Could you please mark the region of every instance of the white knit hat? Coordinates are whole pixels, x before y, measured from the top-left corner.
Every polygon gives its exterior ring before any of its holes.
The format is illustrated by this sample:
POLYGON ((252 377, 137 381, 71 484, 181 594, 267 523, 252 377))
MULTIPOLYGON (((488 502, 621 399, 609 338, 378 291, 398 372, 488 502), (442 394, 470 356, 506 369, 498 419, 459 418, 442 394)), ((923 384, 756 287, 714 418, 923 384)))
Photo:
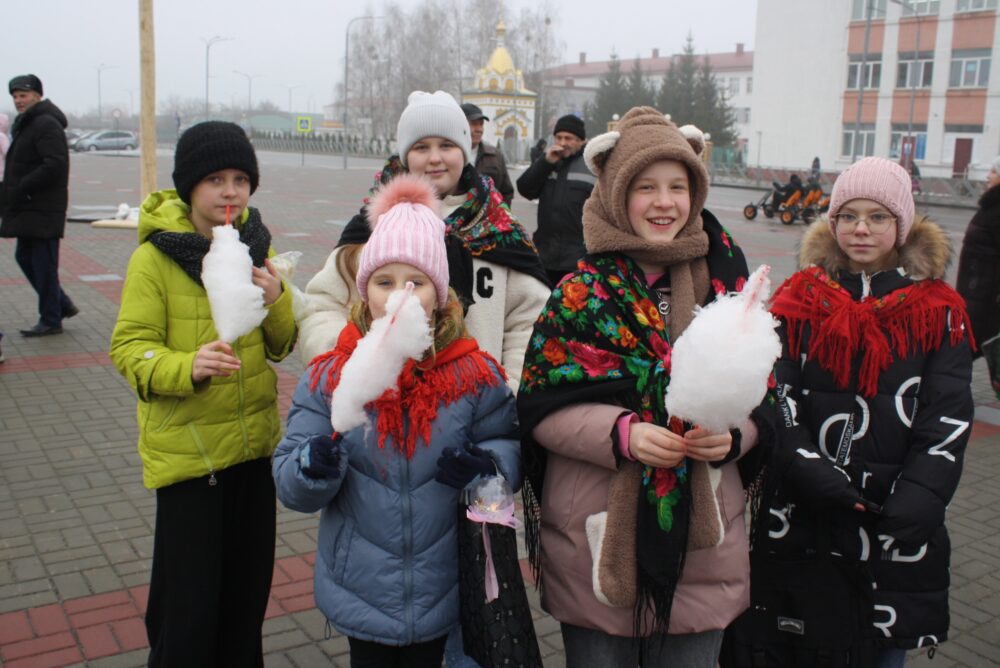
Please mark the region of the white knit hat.
POLYGON ((460 106, 450 94, 439 90, 432 94, 422 91, 413 91, 408 98, 408 104, 400 116, 397 127, 397 140, 401 162, 406 166, 406 155, 414 144, 425 137, 441 137, 451 141, 461 148, 467 163, 472 159, 470 128, 465 115, 460 106))

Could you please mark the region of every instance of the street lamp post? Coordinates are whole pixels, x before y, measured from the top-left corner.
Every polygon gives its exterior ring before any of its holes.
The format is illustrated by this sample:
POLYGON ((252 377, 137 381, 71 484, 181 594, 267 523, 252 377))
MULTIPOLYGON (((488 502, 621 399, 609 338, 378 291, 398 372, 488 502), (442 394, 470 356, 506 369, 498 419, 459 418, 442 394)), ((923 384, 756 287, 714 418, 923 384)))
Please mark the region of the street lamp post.
POLYGON ((252 80, 260 76, 255 74, 253 75, 242 72, 243 71, 233 70, 234 73, 242 76, 246 78, 248 86, 247 108, 248 112, 252 111, 252 80))
POLYGON ((343 102, 342 123, 343 169, 347 170, 347 127, 349 94, 348 77, 349 69, 348 65, 349 59, 349 39, 351 26, 357 21, 366 20, 374 20, 381 19, 381 16, 377 16, 367 15, 353 18, 349 21, 345 30, 345 48, 344 69, 343 102))
POLYGON ((96 67, 97 73, 97 108, 98 122, 99 124, 103 116, 102 113, 102 92, 101 75, 104 70, 113 68, 115 66, 102 63, 96 67))
POLYGON ((207 121, 210 114, 209 89, 209 80, 210 76, 209 69, 209 59, 211 46, 222 41, 231 41, 232 38, 226 38, 216 35, 208 39, 201 38, 205 43, 205 117, 207 121))
POLYGON ((301 88, 306 85, 283 85, 287 89, 288 95, 288 113, 292 115, 292 94, 295 89, 301 88))
POLYGON ((865 83, 865 73, 867 61, 872 19, 874 0, 866 0, 866 23, 864 35, 863 52, 858 77, 859 92, 858 93, 857 105, 853 136, 851 162, 852 164, 856 161, 858 149, 865 83))
POLYGON ((915 103, 915 97, 918 80, 923 78, 923 68, 919 66, 920 62, 920 48, 922 17, 918 8, 911 4, 910 0, 889 0, 901 6, 903 11, 910 10, 915 18, 917 24, 915 37, 914 54, 912 65, 908 70, 910 94, 909 109, 906 142, 899 148, 904 156, 904 167, 910 172, 912 163, 915 158, 916 143, 913 136, 913 122, 915 103))

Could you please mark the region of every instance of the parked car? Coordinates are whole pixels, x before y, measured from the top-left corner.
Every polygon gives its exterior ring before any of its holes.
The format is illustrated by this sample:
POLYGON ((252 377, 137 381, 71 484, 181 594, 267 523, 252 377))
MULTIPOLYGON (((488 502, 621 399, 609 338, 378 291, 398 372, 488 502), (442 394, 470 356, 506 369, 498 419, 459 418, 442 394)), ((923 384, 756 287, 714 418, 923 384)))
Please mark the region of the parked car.
POLYGON ((139 146, 136 134, 130 131, 114 130, 101 130, 79 139, 73 146, 75 151, 113 150, 130 150, 139 146))

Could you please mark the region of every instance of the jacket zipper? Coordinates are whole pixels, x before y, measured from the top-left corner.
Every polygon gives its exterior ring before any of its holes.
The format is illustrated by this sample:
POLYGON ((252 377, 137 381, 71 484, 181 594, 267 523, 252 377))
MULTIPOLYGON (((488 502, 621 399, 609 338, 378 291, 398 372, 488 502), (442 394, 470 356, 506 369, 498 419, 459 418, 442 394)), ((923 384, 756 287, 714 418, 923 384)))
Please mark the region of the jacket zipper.
MULTIPOLYGON (((404 565, 403 569, 404 583, 404 611, 407 634, 406 645, 413 644, 415 635, 413 607, 412 548, 412 511, 410 495, 409 461, 403 454, 400 482, 402 509, 404 552, 404 565)), ((403 435, 404 440, 407 430, 407 425, 404 424, 403 435)))
POLYGON ((217 482, 215 475, 214 465, 208 455, 203 442, 194 424, 189 423, 188 427, 194 441, 202 457, 203 461, 208 469, 210 475, 208 483, 211 486, 215 486, 217 482))
MULTIPOLYGON (((249 441, 249 436, 245 419, 245 399, 244 376, 241 362, 240 368, 236 371, 236 377, 239 397, 238 414, 238 418, 241 430, 246 460, 249 461, 252 457, 249 441)), ((234 354, 239 360, 239 350, 235 341, 233 347, 234 354)))

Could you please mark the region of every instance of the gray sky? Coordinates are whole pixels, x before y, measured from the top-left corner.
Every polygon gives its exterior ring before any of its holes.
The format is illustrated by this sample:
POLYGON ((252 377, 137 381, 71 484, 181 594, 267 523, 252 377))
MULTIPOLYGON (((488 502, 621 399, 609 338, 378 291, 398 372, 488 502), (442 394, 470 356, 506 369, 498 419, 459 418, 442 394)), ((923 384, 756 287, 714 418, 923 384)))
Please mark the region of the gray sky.
MULTIPOLYGON (((200 39, 220 35, 234 39, 211 46, 211 101, 245 104, 248 80, 232 70, 259 76, 252 81, 254 103, 268 98, 284 109, 288 104, 288 86, 302 86, 292 91, 295 111, 318 111, 331 100, 334 84, 342 78, 345 27, 349 18, 365 14, 365 3, 339 0, 294 0, 281 2, 258 0, 154 0, 157 56, 157 97, 161 100, 173 95, 203 99, 205 88, 205 43, 200 39)), ((43 80, 46 96, 69 112, 83 112, 97 107, 98 65, 110 65, 101 74, 102 105, 106 111, 117 106, 128 113, 131 93, 133 110, 138 113, 139 93, 138 0, 28 0, 7 12, 6 30, 0 44, 0 79, 7 81, 13 75, 33 72, 43 80)), ((680 51, 687 33, 692 31, 698 52, 733 51, 737 41, 752 49, 757 0, 559 0, 558 32, 566 47, 562 61, 576 62, 580 51, 587 51, 589 61, 606 59, 614 48, 623 59, 648 54, 655 46, 664 54, 680 51)), ((507 0, 508 11, 517 12, 531 0, 507 0)), ((13 111, 9 97, 4 97, 0 110, 13 111)), ((418 4, 418 0, 399 0, 407 8, 418 4)))

